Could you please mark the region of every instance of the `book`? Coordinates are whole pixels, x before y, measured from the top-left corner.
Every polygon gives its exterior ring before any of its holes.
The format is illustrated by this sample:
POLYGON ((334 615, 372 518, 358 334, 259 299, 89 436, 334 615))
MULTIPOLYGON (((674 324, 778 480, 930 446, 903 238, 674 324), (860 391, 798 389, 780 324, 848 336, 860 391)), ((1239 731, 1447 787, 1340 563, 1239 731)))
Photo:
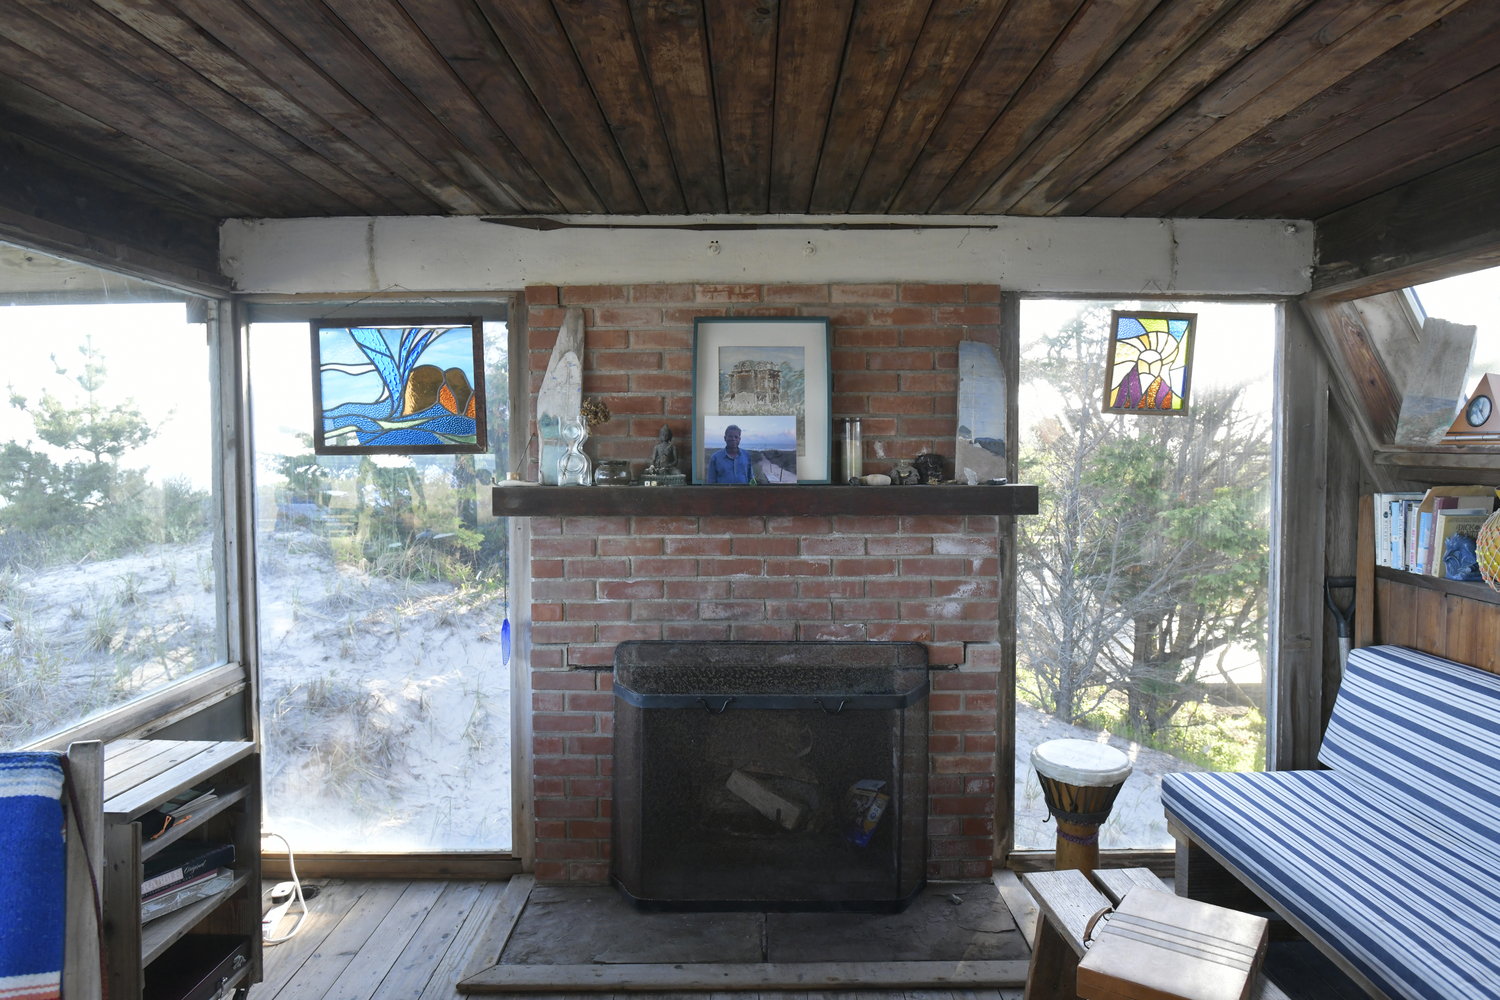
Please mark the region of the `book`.
POLYGON ((1086 1000, 1247 1000, 1267 944, 1269 923, 1265 918, 1181 897, 1139 885, 1129 891, 1107 920, 1078 966, 1076 993, 1086 1000))
POLYGON ((164 916, 223 891, 233 883, 234 875, 232 870, 225 868, 215 868, 189 880, 159 891, 141 901, 141 921, 145 922, 164 916))
POLYGON ((1476 539, 1480 529, 1492 514, 1488 511, 1477 509, 1443 511, 1439 516, 1435 533, 1438 537, 1436 544, 1436 561, 1433 575, 1447 579, 1446 567, 1443 563, 1443 556, 1446 552, 1448 540, 1455 535, 1466 535, 1476 539))
POLYGON ((1422 572, 1428 575, 1437 575, 1435 563, 1441 561, 1441 550, 1436 548, 1436 518, 1444 510, 1456 508, 1460 499, 1455 496, 1438 496, 1433 498, 1432 510, 1421 513, 1424 536, 1419 544, 1422 552, 1422 572))
POLYGON ((215 844, 196 841, 181 841, 166 848, 145 862, 141 892, 143 898, 162 890, 178 885, 215 868, 232 866, 234 859, 234 846, 230 844, 215 844))

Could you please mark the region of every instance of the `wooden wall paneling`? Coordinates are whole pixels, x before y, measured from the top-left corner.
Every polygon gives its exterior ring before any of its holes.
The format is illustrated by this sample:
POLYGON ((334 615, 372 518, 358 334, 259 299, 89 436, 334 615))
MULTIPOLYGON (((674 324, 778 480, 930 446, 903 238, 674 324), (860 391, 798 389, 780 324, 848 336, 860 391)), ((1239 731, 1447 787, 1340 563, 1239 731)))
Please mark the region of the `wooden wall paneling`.
POLYGON ((1270 671, 1267 681, 1267 768, 1275 770, 1314 768, 1321 735, 1324 606, 1323 591, 1329 394, 1327 369, 1311 331, 1299 313, 1285 305, 1279 309, 1273 424, 1273 498, 1270 567, 1270 671))
POLYGON ((1376 578, 1374 589, 1374 598, 1375 610, 1372 643, 1377 645, 1394 644, 1395 621, 1386 614, 1391 602, 1390 591, 1392 584, 1388 580, 1376 578))
MULTIPOLYGON (((1390 442, 1394 436, 1401 404, 1381 358, 1357 311, 1349 303, 1305 301, 1300 305, 1304 313, 1320 331, 1342 379, 1348 383, 1351 394, 1359 402, 1365 422, 1373 433, 1372 445, 1390 442)), ((1320 254, 1323 237, 1320 230, 1320 254)))
POLYGON ((649 212, 685 214, 686 203, 678 183, 677 169, 660 118, 643 56, 638 46, 627 0, 587 0, 554 5, 611 130, 649 212))
POLYGON ((1474 665, 1493 672, 1500 673, 1500 606, 1481 607, 1476 613, 1473 637, 1475 648, 1474 665))
POLYGON ((773 213, 804 213, 808 211, 835 91, 840 74, 854 6, 853 0, 782 0, 777 42, 776 75, 768 209, 773 213))
POLYGON ((645 205, 574 51, 551 4, 543 0, 480 0, 479 6, 510 57, 610 212, 634 215, 645 211, 645 205))
MULTIPOLYGON (((1360 558, 1358 543, 1361 503, 1361 468, 1356 440, 1336 402, 1329 401, 1324 552, 1324 577, 1357 577, 1360 558)), ((1321 724, 1325 729, 1342 679, 1336 617, 1324 602, 1323 607, 1322 709, 1321 724)), ((1334 591, 1334 597, 1341 607, 1355 608, 1356 594, 1354 590, 1334 591)))
POLYGON ((1438 20, 1330 89, 1323 91, 1165 191, 1157 200, 1172 204, 1174 215, 1201 215, 1223 208, 1221 214, 1232 217, 1240 214, 1232 206, 1242 199, 1260 197, 1256 189, 1290 170, 1339 148, 1345 142, 1494 66, 1500 59, 1500 6, 1470 4, 1438 20))
POLYGON ((722 213, 727 207, 712 75, 709 64, 707 32, 702 5, 666 0, 630 0, 637 35, 655 93, 656 103, 677 168, 680 185, 690 213, 722 213))
POLYGON ((214 85, 95 5, 61 5, 39 0, 18 0, 18 4, 63 32, 85 41, 89 46, 121 67, 127 67, 170 99, 179 100, 270 157, 277 160, 359 211, 377 215, 388 209, 385 200, 323 156, 214 85))
POLYGON ((1152 162, 1148 173, 1141 174, 1092 206, 1095 214, 1122 215, 1152 211, 1153 197, 1317 94, 1351 74, 1457 6, 1465 0, 1410 0, 1386 5, 1340 35, 1322 35, 1316 57, 1306 61, 1258 93, 1238 103, 1231 113, 1177 146, 1166 156, 1152 162))
POLYGON ((398 0, 405 11, 471 93, 477 103, 527 157, 564 210, 573 213, 601 212, 605 207, 493 31, 473 0, 398 0))
POLYGON ((399 84, 464 147, 452 152, 464 166, 466 174, 487 188, 502 203, 530 211, 556 211, 562 206, 530 161, 483 108, 435 47, 396 0, 323 0, 353 37, 358 39, 399 84))
POLYGON ((1209 79, 1204 87, 1158 123, 1153 122, 1143 137, 1093 176, 1080 178, 1078 186, 1053 200, 1049 214, 1085 214, 1201 134, 1240 110, 1245 104, 1309 62, 1318 59, 1328 45, 1366 17, 1386 6, 1381 0, 1320 0, 1305 6, 1271 35, 1246 54, 1239 52, 1209 79))
POLYGON ((900 213, 927 213, 939 194, 1000 115, 1055 40, 1081 6, 1084 0, 1029 0, 1025 3, 1009 3, 907 174, 889 210, 900 213))
POLYGON ((399 121, 386 121, 372 112, 239 0, 174 0, 174 6, 223 46, 293 100, 337 129, 396 175, 402 177, 447 212, 474 214, 485 211, 483 205, 468 193, 466 187, 418 151, 397 130, 402 127, 399 121))
POLYGON ((1375 527, 1373 495, 1365 491, 1362 482, 1358 506, 1356 577, 1357 581, 1353 644, 1356 649, 1375 644, 1375 614, 1376 604, 1375 581, 1375 527))
POLYGON ((709 42, 709 61, 714 85, 721 158, 728 211, 744 213, 766 212, 768 207, 775 91, 775 72, 779 0, 764 0, 754 5, 725 0, 704 0, 709 42))
POLYGON ((850 211, 877 213, 887 211, 900 185, 930 137, 942 115, 1006 6, 1005 0, 936 0, 928 14, 850 206, 850 211))
POLYGON ((1313 279, 1314 291, 1330 295, 1372 294, 1465 269, 1465 261, 1500 249, 1500 148, 1495 148, 1319 219, 1318 264, 1313 279))
POLYGON ((279 33, 373 115, 411 141, 450 182, 467 194, 480 211, 516 211, 521 201, 506 187, 504 178, 475 162, 476 151, 466 150, 460 137, 439 121, 321 0, 240 0, 273 25, 279 33))
POLYGON ((1414 648, 1417 642, 1419 621, 1417 588, 1407 584, 1393 582, 1377 592, 1384 602, 1376 609, 1384 643, 1414 648))
POLYGON ((1144 91, 1054 164, 1048 166, 1044 175, 1008 209, 1012 213, 1030 215, 1056 214, 1071 194, 1164 120, 1241 61, 1259 58, 1262 42, 1309 5, 1313 0, 1271 0, 1265 3, 1239 4, 1183 54, 1144 91))
POLYGON ((1442 594, 1445 644, 1445 656, 1459 663, 1474 664, 1478 650, 1476 635, 1481 605, 1464 597, 1451 594, 1442 594))
POLYGON ((226 189, 232 198, 261 212, 300 211, 315 215, 343 202, 305 179, 293 180, 278 197, 278 185, 291 171, 263 156, 253 154, 248 145, 184 106, 168 107, 158 92, 42 23, 20 12, 9 11, 0 22, 0 68, 52 98, 125 133, 190 166, 215 187, 226 189))
POLYGON ((1161 79, 1164 70, 1174 65, 1212 26, 1236 6, 1233 0, 1217 0, 1202 4, 1161 3, 1037 137, 1035 141, 1015 158, 978 202, 988 210, 1006 212, 1076 148, 1161 79))
POLYGON ((95 0, 95 4, 205 79, 329 161, 384 201, 386 212, 425 214, 438 210, 438 205, 344 134, 263 77, 179 11, 160 0, 95 0))
POLYGON ((990 212, 983 197, 1001 174, 1019 156, 1142 23, 1161 0, 1115 0, 1111 2, 1090 2, 1077 14, 933 204, 936 211, 967 211, 990 212))
POLYGON ((854 15, 811 199, 812 213, 847 212, 875 144, 933 0, 893 0, 884 4, 859 4, 854 15))
POLYGON ((1416 626, 1414 647, 1438 656, 1447 656, 1447 607, 1442 593, 1417 587, 1416 626))
MULTIPOLYGON (((1226 211, 1236 214, 1257 214, 1274 205, 1291 217, 1302 217, 1339 209, 1461 160, 1483 149, 1500 144, 1500 126, 1492 113, 1500 94, 1500 69, 1492 69, 1370 130, 1329 153, 1313 159, 1225 206, 1226 211), (1396 159, 1386 155, 1390 149, 1408 150, 1410 154, 1396 159)), ((1488 52, 1493 62, 1500 61, 1500 50, 1493 41, 1488 52)))

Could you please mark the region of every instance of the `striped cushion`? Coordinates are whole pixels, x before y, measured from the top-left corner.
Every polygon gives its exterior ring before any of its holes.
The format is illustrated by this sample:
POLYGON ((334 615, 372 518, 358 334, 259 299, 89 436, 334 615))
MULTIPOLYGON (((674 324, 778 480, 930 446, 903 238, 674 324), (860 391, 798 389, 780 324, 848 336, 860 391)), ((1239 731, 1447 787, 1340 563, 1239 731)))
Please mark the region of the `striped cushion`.
POLYGON ((1370 787, 1373 799, 1426 818, 1434 825, 1468 836, 1479 848, 1500 853, 1500 676, 1401 647, 1383 646, 1352 651, 1319 756, 1325 765, 1370 787))
POLYGON ((1244 774, 1176 773, 1165 777, 1161 794, 1167 814, 1245 875, 1264 895, 1282 905, 1346 958, 1388 996, 1419 1000, 1463 1000, 1500 996, 1500 865, 1493 856, 1417 817, 1374 813, 1366 787, 1332 772, 1303 771, 1244 774))

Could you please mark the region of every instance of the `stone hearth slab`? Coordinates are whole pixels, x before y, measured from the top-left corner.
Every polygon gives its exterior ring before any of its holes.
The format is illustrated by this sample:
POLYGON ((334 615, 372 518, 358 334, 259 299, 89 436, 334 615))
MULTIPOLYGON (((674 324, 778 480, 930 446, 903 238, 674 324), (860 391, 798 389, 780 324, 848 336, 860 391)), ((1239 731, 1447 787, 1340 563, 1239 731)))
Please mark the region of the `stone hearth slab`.
POLYGON ((529 875, 514 879, 471 959, 458 988, 465 993, 508 992, 826 989, 1010 988, 1024 983, 1030 948, 993 883, 930 883, 925 893, 903 914, 639 913, 611 887, 534 887, 529 875))

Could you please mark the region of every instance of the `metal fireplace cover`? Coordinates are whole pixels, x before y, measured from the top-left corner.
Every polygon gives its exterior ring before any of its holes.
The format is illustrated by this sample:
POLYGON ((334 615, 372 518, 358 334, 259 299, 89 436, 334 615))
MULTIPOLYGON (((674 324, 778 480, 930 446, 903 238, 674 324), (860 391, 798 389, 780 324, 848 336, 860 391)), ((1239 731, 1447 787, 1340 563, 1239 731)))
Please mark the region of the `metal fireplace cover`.
POLYGON ((900 912, 926 883, 928 651, 919 643, 819 642, 629 642, 616 647, 612 879, 629 900, 644 910, 832 910, 900 912), (859 805, 878 795, 877 818, 860 834, 850 826, 859 805))

